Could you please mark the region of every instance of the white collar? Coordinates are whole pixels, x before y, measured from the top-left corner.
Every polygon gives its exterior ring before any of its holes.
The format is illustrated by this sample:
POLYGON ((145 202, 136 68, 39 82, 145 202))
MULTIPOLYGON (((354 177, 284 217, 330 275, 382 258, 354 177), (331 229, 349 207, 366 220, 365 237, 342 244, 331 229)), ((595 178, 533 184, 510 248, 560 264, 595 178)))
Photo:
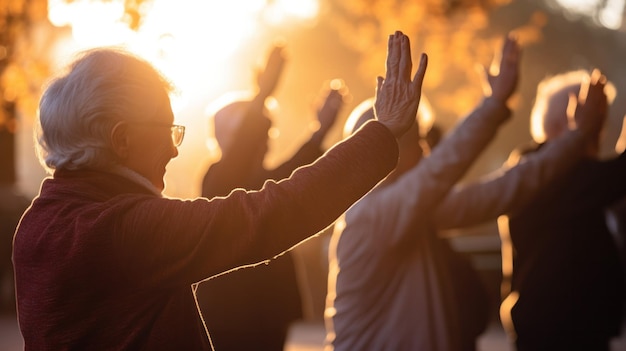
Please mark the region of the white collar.
POLYGON ((119 165, 111 167, 110 172, 124 177, 130 180, 143 186, 159 197, 163 197, 162 192, 153 185, 148 179, 136 172, 129 168, 119 165))

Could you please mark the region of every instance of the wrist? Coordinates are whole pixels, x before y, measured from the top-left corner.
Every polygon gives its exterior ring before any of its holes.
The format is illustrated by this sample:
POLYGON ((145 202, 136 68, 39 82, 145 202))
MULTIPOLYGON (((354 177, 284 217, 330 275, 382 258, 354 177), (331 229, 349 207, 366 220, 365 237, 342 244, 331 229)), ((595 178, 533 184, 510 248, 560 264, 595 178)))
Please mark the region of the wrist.
POLYGON ((496 96, 492 94, 492 95, 488 96, 484 98, 483 103, 485 105, 491 106, 495 108, 508 108, 507 103, 507 99, 501 98, 503 97, 496 96))

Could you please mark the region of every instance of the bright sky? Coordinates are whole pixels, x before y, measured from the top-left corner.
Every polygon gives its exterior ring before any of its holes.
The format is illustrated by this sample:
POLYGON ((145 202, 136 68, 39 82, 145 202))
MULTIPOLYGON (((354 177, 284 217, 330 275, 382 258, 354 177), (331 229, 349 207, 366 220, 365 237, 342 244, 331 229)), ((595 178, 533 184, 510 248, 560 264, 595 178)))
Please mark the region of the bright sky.
POLYGON ((123 46, 148 60, 173 82, 178 91, 171 98, 177 122, 188 127, 179 157, 171 162, 166 176, 167 186, 166 193, 173 196, 190 197, 195 195, 195 187, 189 185, 199 182, 194 178, 190 180, 190 169, 195 169, 195 178, 200 177, 201 165, 208 163, 212 153, 202 146, 209 144, 202 138, 206 138, 207 120, 197 105, 199 99, 208 104, 210 98, 234 86, 251 87, 252 66, 264 58, 273 38, 268 37, 272 30, 280 32, 317 19, 319 9, 318 0, 231 0, 227 1, 169 0, 159 0, 147 1, 140 10, 142 17, 141 27, 136 31, 130 30, 124 20, 124 0, 75 0, 69 3, 63 0, 49 0, 49 19, 56 27, 71 26, 71 37, 64 38, 56 44, 53 55, 59 67, 65 67, 75 52, 85 49, 100 46, 123 46), (251 57, 240 58, 242 47, 251 57), (239 66, 237 74, 233 74, 233 66, 239 66), (261 47, 253 52, 253 48, 261 47))
MULTIPOLYGON (((149 0, 140 11, 143 15, 142 24, 138 31, 131 31, 123 21, 124 11, 124 0, 75 0, 69 3, 65 0, 49 0, 49 19, 56 26, 70 26, 72 35, 55 44, 53 55, 59 66, 65 66, 74 52, 91 47, 107 45, 118 45, 125 46, 150 61, 175 83, 179 93, 171 98, 178 123, 185 125, 189 128, 179 156, 168 168, 168 194, 185 197, 195 195, 188 185, 198 181, 188 178, 189 169, 201 169, 197 165, 208 163, 210 157, 206 147, 207 122, 201 108, 197 106, 200 98, 211 99, 228 91, 251 85, 252 62, 264 59, 274 33, 292 32, 299 26, 315 21, 320 14, 320 0, 239 0, 217 1, 189 0, 149 0)), ((607 28, 616 29, 622 26, 623 10, 626 0, 546 0, 578 16, 588 16, 607 28)), ((30 134, 25 142, 31 145, 32 141, 30 134)), ((211 101, 203 100, 205 106, 211 101)), ((312 79, 304 74, 303 79, 312 79)))
POLYGON ((113 45, 122 45, 152 62, 158 68, 180 89, 183 101, 174 101, 175 110, 184 107, 184 98, 198 87, 198 75, 227 61, 236 49, 261 35, 260 31, 265 27, 271 26, 276 27, 315 18, 319 12, 317 0, 245 0, 211 1, 182 0, 178 1, 162 0, 154 0, 142 8, 143 15, 142 24, 138 31, 131 31, 123 21, 124 11, 124 0, 76 0, 68 4, 63 0, 49 0, 49 19, 56 26, 71 26, 73 38, 65 43, 59 50, 65 52, 98 46, 113 45))
POLYGON ((617 30, 621 28, 626 0, 555 0, 556 3, 571 13, 578 15, 588 16, 594 19, 596 23, 609 29, 617 30))

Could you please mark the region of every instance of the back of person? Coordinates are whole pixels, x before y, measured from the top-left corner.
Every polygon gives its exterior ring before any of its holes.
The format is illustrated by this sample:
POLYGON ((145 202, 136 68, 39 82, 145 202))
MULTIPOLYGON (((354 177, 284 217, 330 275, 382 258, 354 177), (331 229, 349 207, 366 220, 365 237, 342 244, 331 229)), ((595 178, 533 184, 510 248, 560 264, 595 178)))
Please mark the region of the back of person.
MULTIPOLYGON (((199 307, 216 350, 258 350, 277 351, 283 349, 289 325, 302 317, 302 303, 292 253, 288 252, 269 263, 237 270, 200 283, 197 291, 199 307)), ((255 112, 252 116, 262 122, 255 124, 256 128, 240 131, 236 128, 227 133, 216 133, 217 141, 223 149, 221 161, 209 167, 202 184, 202 197, 227 196, 235 187, 250 190, 260 190, 267 179, 279 180, 288 177, 295 168, 314 161, 321 153, 317 147, 304 148, 304 152, 298 154, 291 160, 294 164, 275 171, 264 169, 263 162, 267 149, 268 131, 271 125, 270 118, 262 111, 255 112), (252 137, 241 136, 243 132, 248 134, 252 137)), ((217 112, 213 118, 217 127, 225 119, 239 119, 253 103, 246 101, 238 101, 225 106, 217 112)))
MULTIPOLYGON (((510 279, 510 290, 501 307, 502 322, 514 339, 518 350, 608 350, 610 338, 619 334, 622 318, 624 286, 622 265, 616 244, 607 226, 605 210, 626 194, 626 154, 612 160, 600 161, 597 156, 599 140, 597 136, 586 144, 586 158, 580 161, 575 168, 552 184, 526 207, 510 215, 502 222, 503 252, 512 252, 512 262, 503 262, 503 267, 512 264, 511 277, 505 271, 505 280, 510 279)), ((513 162, 523 161, 563 133, 573 121, 566 112, 570 94, 578 94, 588 72, 572 71, 546 80, 540 84, 531 121, 534 142, 514 152, 513 162)), ((604 93, 595 113, 601 118, 606 117, 607 97, 604 93)))
POLYGON ((618 250, 606 225, 604 206, 618 199, 621 190, 602 192, 589 185, 588 178, 608 167, 600 161, 585 160, 567 178, 556 184, 523 211, 509 218, 509 232, 515 251, 513 263, 512 289, 519 297, 510 310, 510 314, 519 342, 519 350, 532 350, 541 345, 547 350, 565 347, 564 341, 571 342, 571 349, 597 350, 586 343, 597 341, 600 345, 610 338, 619 334, 622 318, 624 289, 622 268, 618 250))
MULTIPOLYGON (((168 277, 166 268, 155 263, 148 270, 142 263, 143 256, 154 257, 154 249, 171 232, 135 225, 145 219, 136 208, 161 206, 173 215, 176 204, 172 201, 157 198, 142 186, 124 177, 90 171, 78 172, 56 171, 54 179, 46 180, 39 195, 25 214, 15 236, 13 257, 15 267, 20 327, 26 350, 102 350, 106 349, 125 350, 210 349, 205 334, 193 316, 197 316, 189 284, 179 283, 186 278, 183 271, 168 277), (152 238, 137 250, 135 237, 152 238)), ((178 227, 182 230, 190 229, 199 223, 191 221, 178 227)), ((159 223, 160 228, 168 228, 167 223, 159 223)), ((180 237, 179 242, 184 243, 189 237, 180 237)), ((167 265, 177 266, 171 261, 167 265)))
MULTIPOLYGON (((296 320, 303 318, 303 307, 294 252, 289 251, 265 264, 237 270, 203 282, 198 286, 198 303, 216 350, 254 350, 281 351, 285 343, 289 326, 296 320)), ((266 84, 260 81, 259 93, 242 100, 228 101, 225 105, 218 99, 217 110, 211 116, 215 138, 222 151, 221 159, 209 167, 203 179, 202 197, 227 196, 233 189, 259 190, 268 179, 278 181, 289 177, 295 169, 313 162, 323 154, 322 142, 335 121, 343 102, 343 92, 332 86, 323 88, 325 98, 317 111, 319 127, 311 136, 291 157, 274 168, 266 168, 263 163, 269 151, 269 132, 272 127, 272 114, 263 105, 272 89, 262 89, 266 84)), ((275 49, 264 72, 279 74, 281 70, 271 68, 283 64, 278 55, 281 49, 275 49)), ((275 76, 271 81, 276 82, 279 77, 275 76)), ((271 76, 261 75, 267 80, 271 76)))

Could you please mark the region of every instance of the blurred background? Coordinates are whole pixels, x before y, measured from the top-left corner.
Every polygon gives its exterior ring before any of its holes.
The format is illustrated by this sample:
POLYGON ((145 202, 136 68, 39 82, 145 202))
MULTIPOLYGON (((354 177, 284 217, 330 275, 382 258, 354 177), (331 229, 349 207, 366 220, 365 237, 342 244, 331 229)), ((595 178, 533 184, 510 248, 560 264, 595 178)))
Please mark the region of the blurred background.
MULTIPOLYGON (((327 141, 327 147, 340 140, 343 123, 354 106, 374 95, 376 75, 384 75, 387 36, 399 29, 410 36, 415 63, 421 51, 429 54, 429 64, 423 91, 433 110, 436 124, 446 132, 482 99, 480 78, 484 67, 490 65, 506 33, 516 31, 523 47, 522 76, 514 102, 514 116, 463 179, 468 182, 501 166, 515 146, 530 139, 528 118, 537 83, 546 76, 570 70, 600 68, 616 86, 617 97, 610 111, 603 154, 612 155, 626 108, 621 92, 626 90, 626 37, 624 21, 625 0, 238 0, 220 1, 180 0, 0 0, 0 240, 0 294, 3 312, 14 310, 10 250, 13 232, 23 210, 38 192, 40 182, 47 175, 36 159, 32 132, 37 113, 37 102, 48 78, 64 67, 78 51, 97 46, 123 46, 153 62, 178 88, 172 100, 177 122, 188 128, 179 156, 168 165, 166 196, 191 198, 199 196, 201 176, 219 154, 209 128, 207 106, 227 92, 254 89, 255 68, 263 64, 272 44, 279 39, 287 46, 287 64, 275 94, 274 123, 280 133, 272 140, 269 167, 290 155, 309 137, 321 88, 333 79, 341 79, 349 90, 345 107, 327 141)), ((497 295, 500 265, 498 235, 495 222, 447 233, 457 249, 469 252, 497 295)), ((297 248, 301 259, 303 293, 307 295, 307 318, 321 320, 326 283, 325 232, 297 248)))

